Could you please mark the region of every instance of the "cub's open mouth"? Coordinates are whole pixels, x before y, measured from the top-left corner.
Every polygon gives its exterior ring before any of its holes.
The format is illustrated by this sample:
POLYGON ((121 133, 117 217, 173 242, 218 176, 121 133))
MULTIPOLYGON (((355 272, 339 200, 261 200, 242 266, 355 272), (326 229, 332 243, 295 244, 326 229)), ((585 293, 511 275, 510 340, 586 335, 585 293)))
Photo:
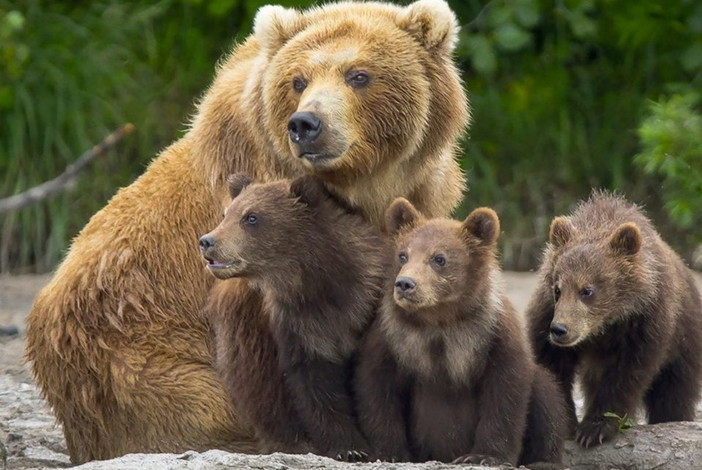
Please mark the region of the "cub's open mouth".
POLYGON ((238 260, 234 260, 226 262, 223 262, 217 261, 213 259, 207 259, 208 263, 207 267, 210 269, 224 269, 229 268, 235 266, 241 262, 238 260))
POLYGON ((238 277, 242 276, 245 268, 245 263, 239 259, 224 262, 211 259, 207 259, 208 262, 207 267, 214 276, 220 279, 228 279, 234 277, 238 277))

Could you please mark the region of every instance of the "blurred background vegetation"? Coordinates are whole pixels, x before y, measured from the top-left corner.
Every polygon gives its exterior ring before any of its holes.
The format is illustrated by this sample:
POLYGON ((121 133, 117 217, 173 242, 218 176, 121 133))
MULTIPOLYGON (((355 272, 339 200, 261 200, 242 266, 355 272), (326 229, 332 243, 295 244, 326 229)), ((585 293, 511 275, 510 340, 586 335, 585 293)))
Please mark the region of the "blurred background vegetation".
MULTIPOLYGON (((463 144, 462 164, 469 177, 469 190, 457 216, 478 205, 490 205, 499 212, 504 230, 502 241, 504 267, 529 270, 536 266, 552 216, 566 212, 593 187, 615 189, 644 205, 666 238, 691 262, 702 238, 702 2, 695 0, 449 0, 462 25, 457 57, 472 104, 474 122, 463 144)), ((185 0, 143 1, 105 0, 83 1, 0 0, 0 199, 57 176, 76 157, 126 121, 136 124, 137 132, 89 168, 81 178, 76 190, 23 210, 0 215, 0 272, 48 271, 60 261, 72 237, 117 190, 137 177, 157 152, 181 135, 198 99, 213 77, 215 62, 250 31, 256 8, 276 0, 185 0)), ((288 6, 309 6, 312 0, 277 1, 288 6)))

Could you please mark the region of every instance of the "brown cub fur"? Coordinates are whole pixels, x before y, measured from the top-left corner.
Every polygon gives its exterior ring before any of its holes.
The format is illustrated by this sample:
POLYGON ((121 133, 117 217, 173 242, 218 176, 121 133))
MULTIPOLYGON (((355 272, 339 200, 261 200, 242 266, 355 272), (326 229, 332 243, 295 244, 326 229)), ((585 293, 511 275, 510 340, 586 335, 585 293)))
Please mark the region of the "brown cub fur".
POLYGON ((387 231, 395 235, 397 253, 395 269, 397 276, 388 287, 378 315, 371 328, 361 349, 356 379, 359 421, 371 445, 373 456, 385 459, 441 460, 445 462, 511 464, 550 461, 555 467, 560 462, 565 421, 565 407, 555 381, 533 361, 522 326, 500 286, 496 244, 500 223, 494 211, 484 208, 474 210, 463 223, 445 219, 424 220, 409 202, 400 198, 386 212, 387 231))
POLYGON ((650 423, 695 419, 695 402, 699 399, 702 374, 702 303, 692 275, 677 255, 661 238, 640 208, 617 196, 596 191, 569 216, 554 218, 540 274, 540 283, 528 309, 531 337, 539 362, 555 373, 559 378, 568 403, 571 427, 578 442, 587 448, 615 437, 618 427, 617 419, 604 417, 605 412, 633 416, 644 402, 650 423), (581 378, 585 400, 584 418, 578 425, 571 393, 576 370, 581 378))
POLYGON ((228 281, 223 282, 213 291, 209 309, 215 331, 218 366, 233 400, 242 404, 241 410, 258 431, 259 436, 269 450, 306 451, 308 442, 314 452, 346 460, 357 460, 365 458, 368 447, 356 424, 351 387, 352 366, 360 338, 375 312, 389 261, 388 249, 380 231, 356 214, 341 206, 311 177, 265 184, 254 184, 240 173, 230 180, 232 202, 219 226, 200 240, 203 256, 209 261, 208 268, 219 279, 243 278, 262 295, 266 318, 254 308, 249 316, 240 310, 231 311, 228 301, 228 281), (240 343, 244 338, 232 337, 231 332, 240 330, 234 325, 243 321, 265 323, 258 328, 268 332, 263 343, 259 342, 258 358, 245 353, 254 349, 240 343))

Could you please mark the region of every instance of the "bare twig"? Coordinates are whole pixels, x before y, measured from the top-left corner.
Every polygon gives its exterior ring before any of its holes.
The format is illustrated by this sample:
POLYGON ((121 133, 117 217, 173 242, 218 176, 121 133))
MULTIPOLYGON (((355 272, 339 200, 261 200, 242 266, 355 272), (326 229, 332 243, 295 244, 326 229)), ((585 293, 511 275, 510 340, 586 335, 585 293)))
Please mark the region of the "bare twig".
POLYGON ((34 187, 26 191, 0 200, 0 214, 9 211, 23 209, 56 194, 71 189, 74 185, 77 179, 78 174, 88 166, 91 161, 112 147, 124 137, 134 130, 134 126, 129 123, 123 126, 109 135, 99 144, 84 153, 73 163, 68 166, 63 173, 51 180, 34 187))

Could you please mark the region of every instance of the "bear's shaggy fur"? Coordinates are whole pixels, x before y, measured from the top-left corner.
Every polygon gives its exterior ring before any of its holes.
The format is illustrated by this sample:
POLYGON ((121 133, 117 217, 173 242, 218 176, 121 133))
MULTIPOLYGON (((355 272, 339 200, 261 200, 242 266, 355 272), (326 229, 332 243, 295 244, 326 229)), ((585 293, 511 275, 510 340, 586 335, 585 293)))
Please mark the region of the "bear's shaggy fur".
POLYGON ((579 444, 589 447, 613 438, 618 431, 618 419, 603 416, 607 412, 633 417, 641 404, 645 404, 649 423, 695 419, 695 402, 699 399, 702 376, 702 303, 691 273, 678 256, 661 238, 640 208, 617 196, 595 192, 589 200, 582 203, 569 217, 557 217, 551 224, 549 240, 540 274, 540 283, 528 309, 531 339, 539 362, 554 372, 560 381, 568 403, 571 428, 579 444), (585 399, 584 418, 578 426, 572 396, 573 383, 576 372, 581 376, 585 399))
MULTIPOLYGON (((219 66, 214 82, 201 101, 189 132, 157 157, 138 180, 120 191, 80 232, 51 283, 39 294, 28 320, 27 356, 32 362, 34 376, 63 429, 73 463, 114 457, 130 452, 174 452, 215 447, 241 451, 256 451, 250 428, 231 405, 211 363, 208 326, 200 313, 213 280, 205 274, 193 240, 217 223, 226 197, 226 175, 242 171, 261 182, 313 172, 336 194, 379 226, 385 208, 396 196, 405 195, 429 215, 446 215, 460 199, 464 179, 454 158, 455 143, 468 121, 468 103, 451 56, 458 36, 455 16, 443 0, 421 0, 405 7, 382 3, 339 2, 301 12, 274 6, 262 7, 255 19, 254 33, 219 66), (315 143, 288 129, 292 114, 299 112, 315 115, 315 143)), ((257 301, 243 289, 230 300, 246 311, 257 301)), ((260 332, 255 325, 236 334, 245 338, 244 345, 255 346, 260 332)))
POLYGON ((360 351, 356 382, 359 422, 371 445, 372 456, 384 459, 499 464, 526 464, 538 462, 548 467, 560 464, 565 426, 565 405, 554 379, 534 362, 522 325, 500 286, 496 244, 499 233, 499 221, 494 211, 484 208, 474 210, 463 223, 445 219, 424 220, 408 201, 399 198, 387 211, 388 231, 396 234, 397 260, 395 270, 397 276, 387 290, 379 313, 360 351))
POLYGON ((252 184, 248 178, 238 174, 231 181, 232 202, 219 226, 201 238, 201 249, 211 271, 219 279, 243 278, 262 294, 268 318, 259 315, 269 328, 264 350, 259 349, 257 358, 240 354, 238 340, 227 334, 239 320, 240 312, 228 310, 228 281, 219 283, 211 297, 208 310, 216 337, 217 365, 224 378, 224 384, 235 402, 242 403, 240 410, 254 425, 260 439, 271 450, 294 452, 310 451, 344 460, 359 460, 367 456, 368 446, 356 423, 351 384, 352 365, 362 333, 375 314, 390 262, 388 244, 380 231, 357 214, 350 213, 327 195, 312 177, 264 184, 252 184))

